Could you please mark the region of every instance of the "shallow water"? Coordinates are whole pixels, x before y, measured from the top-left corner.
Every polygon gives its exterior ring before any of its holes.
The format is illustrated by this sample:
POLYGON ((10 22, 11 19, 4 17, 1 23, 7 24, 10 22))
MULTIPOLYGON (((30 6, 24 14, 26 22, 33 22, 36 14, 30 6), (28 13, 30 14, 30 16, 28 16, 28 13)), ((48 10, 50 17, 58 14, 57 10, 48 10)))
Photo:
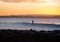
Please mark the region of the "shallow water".
POLYGON ((60 19, 58 18, 0 18, 0 29, 10 29, 23 30, 35 29, 36 30, 60 30, 60 19), (32 19, 34 22, 34 24, 32 24, 32 19))

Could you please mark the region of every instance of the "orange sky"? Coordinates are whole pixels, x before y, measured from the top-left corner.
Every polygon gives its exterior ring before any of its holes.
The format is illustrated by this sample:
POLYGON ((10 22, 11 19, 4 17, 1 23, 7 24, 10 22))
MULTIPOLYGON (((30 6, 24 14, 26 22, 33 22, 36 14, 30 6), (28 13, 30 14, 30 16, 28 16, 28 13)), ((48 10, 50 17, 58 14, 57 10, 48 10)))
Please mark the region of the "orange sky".
POLYGON ((0 0, 0 16, 3 15, 21 15, 34 14, 43 14, 56 15, 60 15, 60 0, 0 0))

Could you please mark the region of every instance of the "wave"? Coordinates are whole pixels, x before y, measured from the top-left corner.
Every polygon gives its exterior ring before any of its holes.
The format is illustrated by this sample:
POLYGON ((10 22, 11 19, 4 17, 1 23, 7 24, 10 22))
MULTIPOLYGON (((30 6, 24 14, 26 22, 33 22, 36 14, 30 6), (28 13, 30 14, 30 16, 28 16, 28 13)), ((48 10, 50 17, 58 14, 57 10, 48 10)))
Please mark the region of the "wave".
POLYGON ((38 25, 60 25, 60 23, 32 23, 34 24, 27 22, 22 22, 22 24, 27 24, 38 25))
POLYGON ((58 24, 54 23, 56 24, 51 23, 53 24, 45 23, 35 23, 31 24, 33 23, 24 22, 22 23, 20 24, 22 24, 34 26, 40 26, 38 27, 43 26, 50 27, 59 28, 60 28, 60 24, 58 24))
POLYGON ((7 25, 5 24, 10 25, 8 24, 12 25, 10 24, 17 25, 23 25, 30 26, 28 25, 32 26, 36 26, 40 27, 41 26, 53 27, 60 27, 60 24, 54 23, 32 23, 34 24, 27 22, 0 22, 0 24, 2 24, 7 25))
POLYGON ((29 29, 27 30, 31 29, 42 30, 60 30, 60 24, 56 25, 58 24, 55 24, 51 23, 53 24, 45 23, 32 23, 34 24, 27 22, 0 22, 0 29, 19 29, 17 30, 22 29, 29 29))
POLYGON ((39 23, 33 23, 33 24, 30 22, 0 22, 0 24, 11 24, 9 23, 18 24, 26 24, 37 25, 60 25, 60 23, 43 23, 45 22, 39 23))

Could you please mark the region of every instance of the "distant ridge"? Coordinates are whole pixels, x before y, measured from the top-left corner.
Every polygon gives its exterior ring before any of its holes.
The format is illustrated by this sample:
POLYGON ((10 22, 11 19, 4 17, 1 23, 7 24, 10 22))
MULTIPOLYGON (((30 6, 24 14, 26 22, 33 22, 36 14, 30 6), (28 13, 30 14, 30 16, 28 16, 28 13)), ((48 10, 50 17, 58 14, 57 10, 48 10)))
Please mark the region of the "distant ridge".
POLYGON ((14 15, 4 16, 0 16, 0 18, 5 17, 16 17, 27 18, 60 18, 60 15, 50 15, 38 14, 33 14, 29 15, 14 15))

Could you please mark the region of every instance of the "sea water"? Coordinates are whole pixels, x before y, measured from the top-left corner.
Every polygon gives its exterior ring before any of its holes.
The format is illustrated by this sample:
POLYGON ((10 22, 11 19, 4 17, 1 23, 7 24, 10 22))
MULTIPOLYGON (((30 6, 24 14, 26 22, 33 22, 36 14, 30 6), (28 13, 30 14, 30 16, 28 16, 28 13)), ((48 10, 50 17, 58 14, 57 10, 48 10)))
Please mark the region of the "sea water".
POLYGON ((58 18, 18 18, 12 17, 14 18, 0 18, 0 29, 6 29, 19 30, 31 30, 29 29, 38 30, 60 30, 60 19, 58 18), (32 25, 32 21, 33 19, 34 23, 32 25))

